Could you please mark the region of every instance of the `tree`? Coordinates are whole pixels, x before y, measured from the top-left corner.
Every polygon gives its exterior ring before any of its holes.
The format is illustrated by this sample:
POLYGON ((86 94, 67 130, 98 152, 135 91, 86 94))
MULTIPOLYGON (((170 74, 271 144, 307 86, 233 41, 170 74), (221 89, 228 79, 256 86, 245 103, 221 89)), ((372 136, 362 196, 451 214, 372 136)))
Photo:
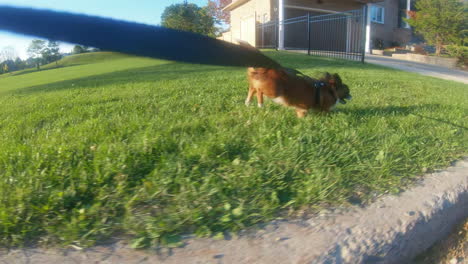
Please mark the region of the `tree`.
POLYGON ((79 45, 75 45, 72 52, 74 54, 79 54, 88 52, 88 47, 83 46, 79 45))
POLYGON ((59 45, 56 41, 49 40, 46 48, 43 49, 42 54, 43 61, 46 63, 57 62, 61 57, 59 45))
POLYGON ((415 5, 417 12, 409 12, 410 18, 406 20, 409 25, 412 26, 417 33, 422 35, 427 42, 431 45, 435 45, 436 49, 436 56, 440 55, 444 45, 451 44, 459 42, 460 36, 460 32, 466 31, 467 12, 463 4, 458 0, 418 0, 415 5))
POLYGON ((4 60, 1 64, 0 62, 0 73, 3 73, 12 72, 20 69, 16 64, 15 60, 12 60, 10 59, 5 61, 4 60))
POLYGON ((228 11, 223 11, 223 9, 233 1, 229 0, 208 0, 208 6, 207 4, 208 10, 210 15, 215 18, 217 23, 223 22, 227 24, 230 24, 230 12, 228 11))
POLYGON ((29 68, 36 67, 36 60, 34 58, 30 57, 28 58, 24 61, 24 62, 26 66, 26 68, 29 68))
POLYGON ((3 73, 7 73, 9 70, 8 64, 5 63, 3 66, 3 73))
POLYGON ((185 3, 183 4, 174 4, 170 6, 166 7, 161 17, 162 26, 169 28, 180 30, 187 31, 210 36, 214 36, 216 31, 214 18, 209 13, 208 7, 199 7, 194 4, 185 3))
POLYGON ((46 43, 44 40, 34 39, 29 46, 27 51, 29 56, 33 59, 38 70, 40 69, 41 61, 43 52, 46 47, 46 43))
POLYGON ((0 62, 6 61, 9 60, 13 60, 17 57, 18 57, 16 50, 11 46, 6 46, 8 47, 4 47, 0 52, 0 62))
POLYGON ((22 60, 20 59, 22 58, 17 57, 14 62, 15 66, 17 70, 21 70, 26 68, 26 62, 22 60))

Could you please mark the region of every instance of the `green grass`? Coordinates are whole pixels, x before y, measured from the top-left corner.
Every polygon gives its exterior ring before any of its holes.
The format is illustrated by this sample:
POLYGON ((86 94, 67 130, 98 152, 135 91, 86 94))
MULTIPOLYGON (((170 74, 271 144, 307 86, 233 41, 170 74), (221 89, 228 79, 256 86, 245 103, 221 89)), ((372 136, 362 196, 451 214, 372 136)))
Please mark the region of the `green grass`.
POLYGON ((365 200, 376 193, 397 192, 413 177, 431 169, 444 167, 467 153, 468 86, 462 84, 360 63, 286 53, 266 52, 286 66, 293 67, 314 76, 324 71, 338 72, 351 89, 354 99, 329 116, 311 115, 303 119, 296 118, 293 110, 268 102, 264 109, 244 106, 247 84, 243 68, 192 65, 110 54, 89 54, 85 56, 102 56, 99 60, 77 56, 73 59, 88 61, 78 63, 67 61, 72 66, 0 78, 0 244, 9 246, 35 242, 89 245, 114 236, 132 236, 135 247, 160 243, 177 246, 180 234, 190 233, 219 236, 225 231, 234 231, 282 216, 293 215, 299 211, 365 200))
MULTIPOLYGON (((44 65, 40 67, 39 71, 43 71, 48 70, 64 67, 74 66, 86 64, 92 64, 96 63, 109 62, 115 60, 131 57, 129 55, 117 53, 105 52, 97 52, 95 53, 87 53, 67 56, 56 62, 44 65)), ((22 70, 13 72, 1 75, 0 74, 0 79, 3 78, 36 72, 38 72, 37 68, 29 68, 22 70)), ((28 77, 25 78, 29 79, 28 77)))

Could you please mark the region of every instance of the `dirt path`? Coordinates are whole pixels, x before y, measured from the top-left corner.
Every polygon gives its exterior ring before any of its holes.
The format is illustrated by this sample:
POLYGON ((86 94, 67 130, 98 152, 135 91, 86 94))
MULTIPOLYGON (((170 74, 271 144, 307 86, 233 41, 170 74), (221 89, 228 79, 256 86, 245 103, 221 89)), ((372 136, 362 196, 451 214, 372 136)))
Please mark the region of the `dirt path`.
POLYGON ((379 199, 368 207, 362 208, 357 207, 323 212, 318 216, 306 220, 286 221, 275 221, 267 225, 264 229, 248 231, 237 237, 232 237, 222 240, 187 238, 184 247, 170 250, 152 251, 136 251, 129 248, 123 241, 104 247, 96 247, 86 250, 69 249, 63 250, 30 249, 6 251, 0 251, 0 263, 62 264, 71 263, 118 263, 122 264, 139 263, 319 263, 405 263, 437 241, 449 234, 453 227, 468 216, 468 160, 463 160, 446 170, 426 175, 417 185, 397 196, 386 196, 379 199))
POLYGON ((438 242, 429 249, 417 257, 414 264, 464 264, 468 263, 468 218, 464 222, 456 227, 449 236, 438 242))

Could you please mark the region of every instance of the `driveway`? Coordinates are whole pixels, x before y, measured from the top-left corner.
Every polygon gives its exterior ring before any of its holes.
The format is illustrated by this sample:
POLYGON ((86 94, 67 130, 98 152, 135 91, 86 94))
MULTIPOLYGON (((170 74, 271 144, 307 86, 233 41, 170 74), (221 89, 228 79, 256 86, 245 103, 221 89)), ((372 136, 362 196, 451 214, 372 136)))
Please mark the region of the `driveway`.
POLYGON ((403 60, 396 59, 391 57, 386 57, 374 55, 366 54, 365 61, 368 63, 375 64, 406 71, 413 72, 442 79, 451 80, 468 84, 468 72, 460 70, 447 68, 429 64, 415 62, 403 60))

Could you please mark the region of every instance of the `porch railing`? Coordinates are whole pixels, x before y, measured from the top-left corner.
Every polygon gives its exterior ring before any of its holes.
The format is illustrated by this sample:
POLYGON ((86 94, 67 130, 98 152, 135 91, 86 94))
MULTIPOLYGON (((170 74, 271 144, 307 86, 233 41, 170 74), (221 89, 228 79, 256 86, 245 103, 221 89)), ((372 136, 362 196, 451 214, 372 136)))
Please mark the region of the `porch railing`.
POLYGON ((352 60, 356 60, 364 62, 366 30, 366 20, 367 8, 365 5, 362 9, 324 15, 312 16, 310 14, 303 16, 290 18, 283 21, 272 21, 265 23, 258 24, 256 27, 256 46, 260 48, 279 48, 279 29, 281 25, 284 33, 284 49, 289 50, 299 50, 305 52, 310 55, 333 57, 352 60))

